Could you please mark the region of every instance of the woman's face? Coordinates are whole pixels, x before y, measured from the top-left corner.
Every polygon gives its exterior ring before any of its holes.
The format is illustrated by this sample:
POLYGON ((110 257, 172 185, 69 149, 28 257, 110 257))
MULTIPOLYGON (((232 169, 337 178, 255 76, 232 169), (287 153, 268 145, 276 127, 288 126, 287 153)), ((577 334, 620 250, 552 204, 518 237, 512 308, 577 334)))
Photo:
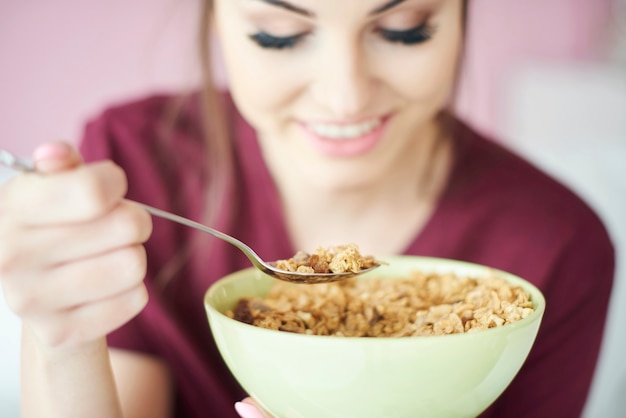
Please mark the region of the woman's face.
POLYGON ((275 174, 296 176, 313 185, 329 188, 357 187, 391 172, 399 165, 410 164, 415 152, 419 152, 420 139, 431 133, 435 117, 447 104, 454 84, 462 38, 462 0, 215 0, 214 14, 216 31, 221 42, 231 93, 242 114, 257 131, 264 154, 275 174))

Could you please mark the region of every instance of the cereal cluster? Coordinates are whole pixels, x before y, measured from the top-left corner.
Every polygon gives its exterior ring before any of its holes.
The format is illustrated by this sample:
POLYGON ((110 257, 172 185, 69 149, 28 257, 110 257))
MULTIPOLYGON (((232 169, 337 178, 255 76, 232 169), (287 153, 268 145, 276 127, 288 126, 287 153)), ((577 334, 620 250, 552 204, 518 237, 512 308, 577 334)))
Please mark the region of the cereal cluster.
POLYGON ((237 320, 263 328, 305 334, 350 337, 394 337, 438 335, 471 332, 505 325, 526 317, 534 311, 529 294, 519 287, 510 284, 495 275, 488 277, 467 277, 450 274, 429 274, 414 272, 406 277, 389 279, 380 278, 354 279, 328 284, 302 285, 276 281, 266 298, 242 298, 228 315, 237 320))
POLYGON ((276 267, 282 270, 290 272, 313 273, 340 273, 351 272, 355 273, 380 264, 373 257, 361 255, 357 245, 353 244, 332 247, 330 248, 318 248, 312 255, 302 251, 298 251, 292 258, 285 260, 277 260, 276 267))

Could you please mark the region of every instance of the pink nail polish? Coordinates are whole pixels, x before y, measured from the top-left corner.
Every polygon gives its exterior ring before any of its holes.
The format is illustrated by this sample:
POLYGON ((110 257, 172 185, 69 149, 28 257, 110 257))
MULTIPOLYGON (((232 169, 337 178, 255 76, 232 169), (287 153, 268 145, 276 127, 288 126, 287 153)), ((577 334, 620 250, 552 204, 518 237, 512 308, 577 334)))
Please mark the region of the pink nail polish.
POLYGON ((35 149, 33 157, 36 161, 51 159, 58 159, 63 158, 70 154, 71 148, 67 144, 60 142, 52 142, 40 146, 35 149))
POLYGON ((253 405, 247 403, 241 402, 235 402, 235 409, 239 415, 243 418, 264 418, 260 411, 253 405))

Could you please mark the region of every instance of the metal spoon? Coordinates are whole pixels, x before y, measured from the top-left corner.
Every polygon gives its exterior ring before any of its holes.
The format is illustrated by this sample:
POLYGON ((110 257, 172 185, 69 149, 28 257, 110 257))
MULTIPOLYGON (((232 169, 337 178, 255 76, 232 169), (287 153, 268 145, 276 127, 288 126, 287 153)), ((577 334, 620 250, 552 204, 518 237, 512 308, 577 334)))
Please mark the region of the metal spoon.
MULTIPOLYGON (((134 202, 153 215, 159 217, 208 233, 233 245, 239 249, 245 254, 255 267, 259 269, 268 275, 281 280, 289 282, 306 284, 325 283, 343 280, 361 274, 368 272, 378 267, 378 265, 356 272, 334 273, 309 273, 291 272, 279 269, 274 266, 272 262, 263 261, 249 246, 235 238, 219 231, 183 217, 138 202, 134 202)), ((15 156, 4 150, 0 149, 0 164, 12 169, 24 172, 35 172, 34 164, 26 160, 15 156)))

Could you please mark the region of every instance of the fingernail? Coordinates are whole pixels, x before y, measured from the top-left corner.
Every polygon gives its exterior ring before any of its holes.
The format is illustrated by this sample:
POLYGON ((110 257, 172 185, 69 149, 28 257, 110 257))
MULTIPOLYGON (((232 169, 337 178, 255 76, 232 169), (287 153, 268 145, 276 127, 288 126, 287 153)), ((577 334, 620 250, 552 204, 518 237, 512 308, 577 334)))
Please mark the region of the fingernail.
POLYGON ((235 409, 241 418, 264 418, 258 409, 254 406, 250 404, 242 402, 235 402, 235 409))
POLYGON ((36 148, 33 154, 33 158, 37 161, 52 159, 59 159, 67 157, 71 153, 71 149, 69 145, 65 143, 61 142, 50 142, 42 145, 36 148))

